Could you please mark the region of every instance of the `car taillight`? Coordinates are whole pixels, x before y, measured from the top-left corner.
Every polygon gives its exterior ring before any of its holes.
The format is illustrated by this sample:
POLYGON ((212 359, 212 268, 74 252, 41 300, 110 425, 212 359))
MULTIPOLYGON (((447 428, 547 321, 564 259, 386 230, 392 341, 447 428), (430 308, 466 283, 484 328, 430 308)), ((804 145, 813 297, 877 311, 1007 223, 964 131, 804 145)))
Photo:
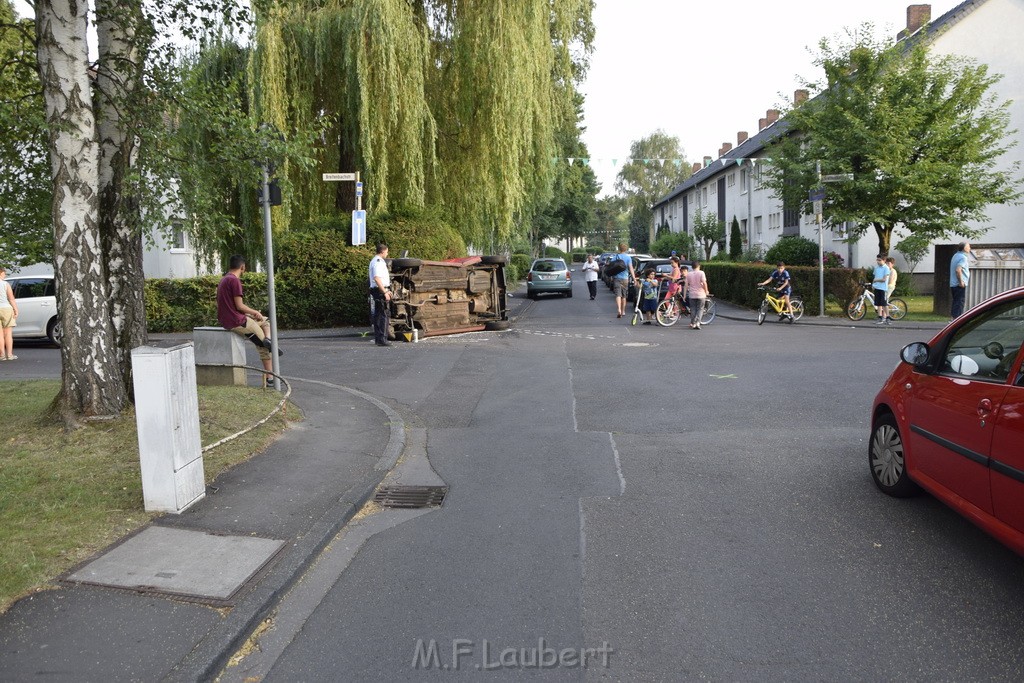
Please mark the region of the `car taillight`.
POLYGON ((571 280, 571 274, 570 272, 566 272, 566 280, 571 280))
POLYGON ((531 271, 529 274, 528 272, 527 280, 528 282, 532 282, 533 278, 533 274, 531 271))

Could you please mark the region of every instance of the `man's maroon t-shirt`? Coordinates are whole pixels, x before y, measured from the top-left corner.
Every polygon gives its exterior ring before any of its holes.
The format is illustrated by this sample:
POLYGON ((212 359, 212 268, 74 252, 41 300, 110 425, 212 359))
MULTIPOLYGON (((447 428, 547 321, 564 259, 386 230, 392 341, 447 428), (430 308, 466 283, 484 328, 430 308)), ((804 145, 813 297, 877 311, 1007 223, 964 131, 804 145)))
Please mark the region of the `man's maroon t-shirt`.
POLYGON ((237 310, 235 303, 235 297, 241 297, 243 292, 240 279, 231 274, 227 274, 221 280, 217 288, 217 302, 218 320, 225 329, 231 329, 246 325, 246 316, 237 310))

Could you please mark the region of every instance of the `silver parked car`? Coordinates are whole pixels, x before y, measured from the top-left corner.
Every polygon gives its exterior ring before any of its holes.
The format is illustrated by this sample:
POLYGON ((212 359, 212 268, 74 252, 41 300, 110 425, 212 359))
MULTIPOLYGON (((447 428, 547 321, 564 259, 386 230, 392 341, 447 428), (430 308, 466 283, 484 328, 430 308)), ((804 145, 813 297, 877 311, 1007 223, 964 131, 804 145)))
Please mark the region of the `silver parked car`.
POLYGON ((12 287, 19 313, 16 325, 13 329, 13 338, 48 338, 51 343, 60 346, 61 330, 57 312, 56 296, 54 279, 52 275, 25 276, 10 276, 5 279, 12 287))
POLYGON ((571 273, 563 259, 557 258, 541 258, 534 261, 527 276, 527 297, 535 300, 540 293, 557 293, 572 298, 572 288, 571 273))

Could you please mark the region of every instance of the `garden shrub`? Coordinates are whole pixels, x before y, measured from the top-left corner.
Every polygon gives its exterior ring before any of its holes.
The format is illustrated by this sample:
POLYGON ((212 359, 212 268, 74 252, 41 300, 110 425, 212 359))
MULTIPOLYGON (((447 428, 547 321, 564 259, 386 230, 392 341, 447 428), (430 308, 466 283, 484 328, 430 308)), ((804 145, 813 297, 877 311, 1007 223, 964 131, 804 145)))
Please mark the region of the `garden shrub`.
POLYGON ((505 267, 505 277, 507 286, 512 289, 518 281, 524 279, 532 264, 533 259, 528 255, 516 253, 512 255, 505 267))
POLYGON ((543 256, 549 258, 562 258, 563 260, 567 260, 565 252, 556 247, 552 246, 546 246, 544 249, 543 256))
MULTIPOLYGON (((748 308, 758 308, 765 294, 756 288, 758 283, 768 278, 774 267, 769 264, 754 264, 719 262, 708 262, 702 266, 707 275, 710 290, 717 298, 748 308)), ((787 265, 794 293, 800 295, 804 302, 806 315, 819 315, 818 285, 819 271, 817 267, 791 266, 787 265)), ((826 296, 840 302, 847 302, 860 293, 859 278, 861 274, 858 269, 834 268, 824 270, 826 296)))
POLYGON ((797 236, 787 236, 782 238, 766 252, 765 260, 771 264, 781 261, 788 266, 812 266, 817 263, 819 247, 817 243, 806 238, 797 236))
POLYGON ((674 249, 681 259, 685 257, 698 259, 699 255, 696 243, 693 237, 686 233, 668 233, 657 239, 651 244, 651 251, 652 255, 663 257, 668 257, 674 249))

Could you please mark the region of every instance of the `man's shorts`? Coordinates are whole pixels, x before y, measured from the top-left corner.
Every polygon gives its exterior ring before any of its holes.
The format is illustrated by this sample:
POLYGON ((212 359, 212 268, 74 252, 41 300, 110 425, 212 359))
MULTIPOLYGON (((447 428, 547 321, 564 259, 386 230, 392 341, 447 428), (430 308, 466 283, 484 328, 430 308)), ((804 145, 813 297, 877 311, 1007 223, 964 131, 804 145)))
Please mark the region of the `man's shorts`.
POLYGON ((628 278, 615 278, 613 281, 613 290, 615 298, 621 298, 625 299, 627 297, 628 287, 628 278))
MULTIPOLYGON (((255 335, 258 339, 263 340, 266 336, 260 324, 251 318, 246 317, 246 325, 232 328, 231 331, 244 337, 251 334, 255 335)), ((270 360, 272 357, 270 350, 261 346, 258 349, 260 360, 270 360)))
POLYGON ((12 328, 16 326, 16 320, 14 316, 14 312, 12 307, 2 307, 0 310, 0 328, 6 329, 7 328, 12 328))
POLYGON ((874 305, 880 307, 888 305, 888 294, 887 290, 881 289, 874 289, 874 305))

